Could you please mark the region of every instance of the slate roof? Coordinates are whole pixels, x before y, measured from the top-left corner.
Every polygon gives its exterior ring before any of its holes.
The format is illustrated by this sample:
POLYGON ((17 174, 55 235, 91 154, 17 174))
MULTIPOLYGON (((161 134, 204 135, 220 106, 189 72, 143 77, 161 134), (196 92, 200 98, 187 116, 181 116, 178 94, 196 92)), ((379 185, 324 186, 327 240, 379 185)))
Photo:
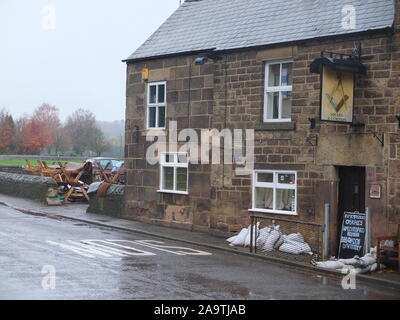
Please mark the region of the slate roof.
POLYGON ((321 37, 388 28, 393 25, 395 11, 393 0, 253 0, 192 0, 184 3, 169 17, 151 37, 126 60, 137 60, 161 56, 186 53, 211 49, 224 50, 243 48, 303 40, 321 37), (346 29, 342 28, 343 7, 350 4, 356 8, 356 29, 346 29))

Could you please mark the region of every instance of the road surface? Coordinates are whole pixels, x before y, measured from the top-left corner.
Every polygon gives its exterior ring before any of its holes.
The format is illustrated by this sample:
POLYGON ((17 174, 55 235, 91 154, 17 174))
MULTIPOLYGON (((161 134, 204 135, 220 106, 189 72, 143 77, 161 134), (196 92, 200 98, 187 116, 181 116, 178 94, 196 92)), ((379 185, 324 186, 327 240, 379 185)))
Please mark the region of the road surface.
POLYGON ((342 290, 340 279, 317 275, 258 259, 193 245, 165 240, 136 233, 127 232, 64 220, 58 220, 24 214, 0 205, 0 299, 193 299, 364 299, 400 299, 400 291, 369 284, 358 283, 355 290, 342 290))

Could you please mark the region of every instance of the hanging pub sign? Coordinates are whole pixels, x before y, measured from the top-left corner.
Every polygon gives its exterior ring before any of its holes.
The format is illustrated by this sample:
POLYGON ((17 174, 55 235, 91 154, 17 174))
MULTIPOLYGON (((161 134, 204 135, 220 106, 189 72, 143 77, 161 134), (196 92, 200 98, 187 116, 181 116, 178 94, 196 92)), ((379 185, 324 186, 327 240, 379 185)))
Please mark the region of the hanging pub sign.
POLYGON ((352 123, 353 119, 353 107, 354 85, 354 74, 351 72, 338 72, 333 70, 326 66, 324 66, 322 76, 321 101, 321 121, 332 121, 337 122, 352 123))
POLYGON ((366 74, 366 67, 361 63, 359 58, 351 55, 339 54, 328 52, 322 52, 321 57, 314 60, 310 66, 310 72, 315 73, 319 73, 321 77, 321 94, 320 98, 321 114, 321 121, 329 121, 345 123, 353 123, 353 114, 355 79, 355 74, 366 74), (324 54, 329 54, 329 57, 325 57, 324 54), (333 57, 339 55, 340 59, 333 57))
POLYGON ((364 253, 364 248, 366 233, 366 214, 357 212, 344 212, 343 217, 342 227, 340 237, 339 251, 338 256, 344 259, 352 258, 357 254, 360 258, 364 253))

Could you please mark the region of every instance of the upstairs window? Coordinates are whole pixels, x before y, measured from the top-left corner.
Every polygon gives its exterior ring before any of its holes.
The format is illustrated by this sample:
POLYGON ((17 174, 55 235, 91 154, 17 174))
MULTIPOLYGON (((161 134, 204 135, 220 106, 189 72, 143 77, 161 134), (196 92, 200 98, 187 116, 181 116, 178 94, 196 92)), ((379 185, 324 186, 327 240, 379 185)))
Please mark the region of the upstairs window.
POLYGON ((166 117, 166 82, 159 82, 155 83, 148 83, 147 106, 147 129, 165 129, 166 117))
POLYGON ((265 82, 264 112, 264 122, 280 122, 291 121, 292 95, 292 62, 287 61, 283 62, 275 62, 267 63, 265 73, 266 77, 265 82))

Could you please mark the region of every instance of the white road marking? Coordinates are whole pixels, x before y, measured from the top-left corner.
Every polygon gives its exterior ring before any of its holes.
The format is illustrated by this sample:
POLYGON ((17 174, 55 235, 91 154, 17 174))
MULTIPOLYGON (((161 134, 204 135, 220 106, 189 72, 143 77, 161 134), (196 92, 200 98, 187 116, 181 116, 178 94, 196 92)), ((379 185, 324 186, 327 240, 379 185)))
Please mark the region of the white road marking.
POLYGON ((157 254, 138 249, 130 247, 117 245, 113 243, 103 240, 82 240, 81 242, 100 247, 110 251, 119 253, 124 256, 153 256, 157 254), (109 244, 114 245, 125 248, 135 252, 131 252, 114 248, 100 244, 99 243, 109 244))
POLYGON ((138 256, 155 256, 156 253, 145 251, 131 246, 130 244, 142 246, 169 253, 182 256, 189 255, 204 256, 213 254, 207 252, 186 247, 172 246, 166 246, 164 242, 153 240, 108 240, 87 239, 89 240, 81 240, 77 241, 71 240, 67 240, 66 243, 62 243, 48 240, 46 242, 51 245, 57 246, 64 249, 69 250, 85 257, 90 258, 119 256, 117 257, 138 256), (124 245, 120 243, 129 243, 130 245, 124 245))
POLYGON ((161 245, 165 243, 166 242, 164 242, 153 240, 137 240, 133 241, 127 240, 108 240, 106 241, 115 242, 122 242, 124 241, 152 248, 158 250, 178 255, 198 255, 202 256, 207 255, 211 255, 213 254, 207 252, 190 248, 185 247, 171 246, 167 246, 161 245), (169 249, 175 249, 179 251, 177 251, 167 250, 169 249))

